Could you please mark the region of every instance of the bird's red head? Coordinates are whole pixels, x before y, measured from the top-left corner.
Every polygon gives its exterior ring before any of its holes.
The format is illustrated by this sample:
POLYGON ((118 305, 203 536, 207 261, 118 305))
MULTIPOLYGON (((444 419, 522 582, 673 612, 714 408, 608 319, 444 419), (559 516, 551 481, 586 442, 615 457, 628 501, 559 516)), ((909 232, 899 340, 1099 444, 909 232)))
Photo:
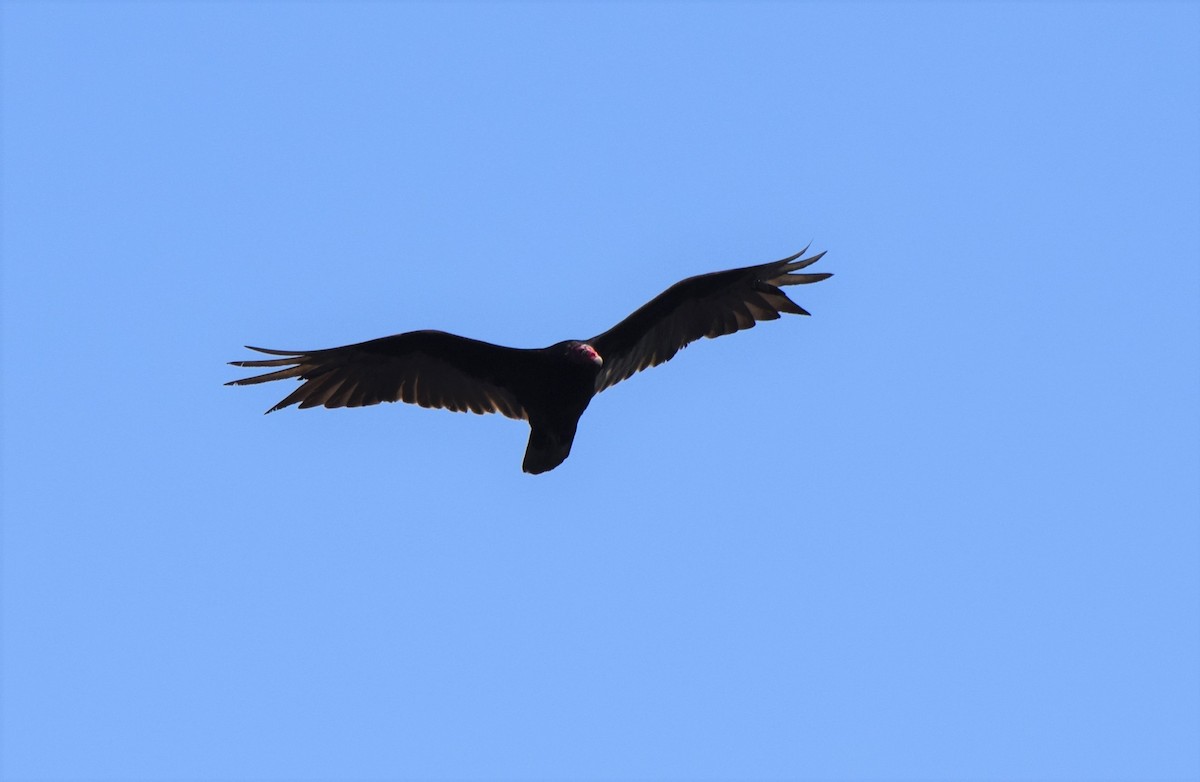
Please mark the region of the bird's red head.
POLYGON ((591 363, 597 366, 603 366, 603 359, 593 347, 585 343, 579 343, 569 348, 569 356, 583 362, 591 363))

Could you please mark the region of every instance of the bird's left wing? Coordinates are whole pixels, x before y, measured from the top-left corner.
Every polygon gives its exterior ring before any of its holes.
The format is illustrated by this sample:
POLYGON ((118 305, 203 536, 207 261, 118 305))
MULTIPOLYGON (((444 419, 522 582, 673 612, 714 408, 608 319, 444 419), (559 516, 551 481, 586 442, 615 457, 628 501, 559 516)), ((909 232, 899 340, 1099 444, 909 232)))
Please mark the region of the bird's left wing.
POLYGON ((246 385, 291 378, 305 381, 294 391, 267 412, 298 404, 300 408, 322 406, 329 408, 362 406, 397 401, 464 412, 485 413, 498 412, 511 418, 523 419, 527 416, 515 390, 529 351, 503 347, 438 331, 417 331, 340 347, 310 351, 285 351, 249 348, 281 358, 229 362, 235 366, 255 368, 284 367, 265 374, 232 381, 225 385, 246 385))
POLYGON ((756 321, 778 319, 781 313, 810 314, 789 299, 779 286, 814 283, 832 276, 828 273, 795 273, 820 260, 824 252, 799 261, 805 250, 795 255, 770 263, 691 277, 674 285, 606 332, 588 341, 599 353, 604 363, 596 381, 596 391, 601 391, 644 369, 666 362, 688 344, 703 337, 713 338, 753 327, 756 321))

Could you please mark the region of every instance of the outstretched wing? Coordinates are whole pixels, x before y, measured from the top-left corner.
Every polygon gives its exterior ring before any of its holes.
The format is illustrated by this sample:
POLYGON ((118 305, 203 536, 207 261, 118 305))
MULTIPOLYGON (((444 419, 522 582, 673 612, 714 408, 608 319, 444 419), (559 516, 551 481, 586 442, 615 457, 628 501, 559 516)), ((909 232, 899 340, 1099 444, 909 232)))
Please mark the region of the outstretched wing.
POLYGON ((232 381, 225 385, 248 385, 296 377, 304 382, 267 413, 296 404, 301 408, 321 406, 329 408, 362 406, 398 401, 462 412, 486 413, 497 412, 512 418, 525 419, 526 412, 512 389, 527 358, 526 351, 503 347, 438 331, 416 331, 336 348, 311 351, 283 351, 249 347, 280 358, 229 362, 234 366, 255 368, 284 367, 270 373, 232 381))
POLYGON ((810 314, 788 298, 779 286, 814 283, 832 276, 828 273, 795 273, 820 260, 824 252, 799 261, 807 248, 796 255, 771 263, 696 276, 679 282, 640 308, 614 327, 589 341, 604 360, 603 367, 596 381, 596 390, 601 391, 644 369, 666 362, 685 346, 702 337, 713 338, 753 327, 756 321, 778 319, 783 312, 804 315, 810 314))

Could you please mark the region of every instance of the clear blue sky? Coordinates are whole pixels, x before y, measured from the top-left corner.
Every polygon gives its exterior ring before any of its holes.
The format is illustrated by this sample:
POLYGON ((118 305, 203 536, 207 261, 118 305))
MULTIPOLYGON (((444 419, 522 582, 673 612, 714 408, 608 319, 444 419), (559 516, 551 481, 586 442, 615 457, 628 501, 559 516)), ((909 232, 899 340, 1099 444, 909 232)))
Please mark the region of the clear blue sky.
POLYGON ((3 771, 4 779, 762 778, 767 779, 1194 779, 1200 776, 1200 5, 1192 4, 594 4, 8 3, 3 6, 3 771), (224 388, 246 343, 308 350, 428 327, 527 348, 599 333, 679 278, 787 256, 811 241, 834 279, 792 292, 812 312, 697 346, 599 396, 584 417, 571 459, 546 476, 522 474, 525 423, 396 405, 262 415, 290 386, 224 388))

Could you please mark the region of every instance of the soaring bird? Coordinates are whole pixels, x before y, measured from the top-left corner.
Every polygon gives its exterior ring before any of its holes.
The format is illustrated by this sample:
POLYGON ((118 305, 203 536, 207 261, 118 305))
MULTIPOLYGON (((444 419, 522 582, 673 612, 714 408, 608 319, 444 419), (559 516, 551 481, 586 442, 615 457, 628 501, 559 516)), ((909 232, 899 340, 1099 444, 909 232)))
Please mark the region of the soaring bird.
POLYGON ((278 358, 233 361, 234 367, 279 368, 265 374, 231 381, 225 385, 248 385, 293 378, 304 382, 267 413, 287 407, 354 407, 399 401, 460 412, 497 413, 528 421, 531 430, 522 468, 533 475, 554 469, 569 456, 579 419, 595 395, 642 370, 668 361, 681 349, 701 337, 713 338, 753 327, 757 321, 779 319, 781 313, 810 315, 780 289, 784 286, 814 283, 832 276, 828 273, 798 273, 824 256, 824 252, 800 260, 806 250, 779 261, 695 276, 675 284, 607 331, 587 340, 566 340, 542 349, 509 348, 434 330, 413 331, 340 347, 307 351, 284 351, 246 346, 252 350, 278 358))

